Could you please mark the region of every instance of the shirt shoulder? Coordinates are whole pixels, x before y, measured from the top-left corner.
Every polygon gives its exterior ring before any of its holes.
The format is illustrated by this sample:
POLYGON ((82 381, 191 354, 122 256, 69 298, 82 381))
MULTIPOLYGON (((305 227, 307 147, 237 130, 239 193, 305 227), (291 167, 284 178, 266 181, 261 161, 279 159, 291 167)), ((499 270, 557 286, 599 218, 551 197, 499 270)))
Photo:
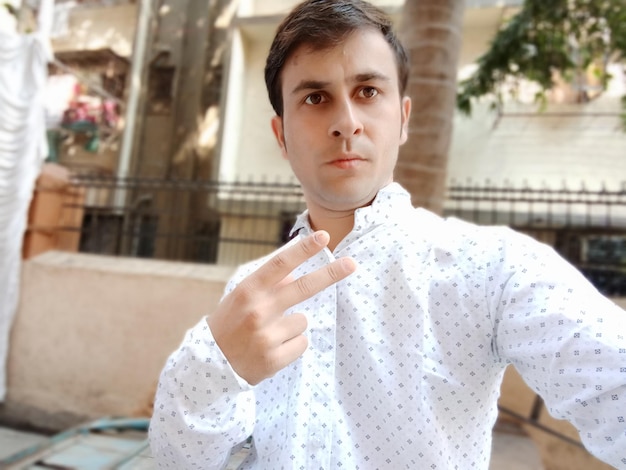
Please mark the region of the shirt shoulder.
POLYGON ((414 226, 433 247, 456 249, 466 249, 486 245, 492 247, 512 243, 524 244, 529 242, 533 244, 534 240, 505 226, 479 225, 453 217, 443 217, 423 209, 415 209, 415 215, 409 223, 414 226))
POLYGON ((526 265, 532 260, 542 260, 546 262, 561 264, 566 263, 551 246, 537 240, 528 235, 506 226, 490 225, 480 225, 453 217, 442 217, 422 209, 416 209, 412 223, 415 228, 411 230, 420 233, 428 247, 434 254, 441 253, 451 254, 455 258, 463 260, 464 264, 470 263, 487 268, 503 265, 520 267, 526 265))

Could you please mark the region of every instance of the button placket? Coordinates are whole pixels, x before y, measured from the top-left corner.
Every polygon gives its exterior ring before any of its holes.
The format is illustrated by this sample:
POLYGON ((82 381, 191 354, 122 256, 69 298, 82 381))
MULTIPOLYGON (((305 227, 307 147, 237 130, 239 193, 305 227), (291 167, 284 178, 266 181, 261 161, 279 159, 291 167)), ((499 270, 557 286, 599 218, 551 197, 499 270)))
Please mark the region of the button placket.
MULTIPOLYGON (((309 415, 311 420, 309 424, 309 439, 306 459, 308 468, 330 468, 330 450, 332 446, 332 415, 334 395, 336 318, 337 300, 337 287, 334 285, 329 287, 320 294, 314 321, 310 325, 310 350, 314 355, 314 374, 311 378, 310 403, 309 415)), ((334 260, 334 256, 326 248, 322 253, 324 264, 334 260)))

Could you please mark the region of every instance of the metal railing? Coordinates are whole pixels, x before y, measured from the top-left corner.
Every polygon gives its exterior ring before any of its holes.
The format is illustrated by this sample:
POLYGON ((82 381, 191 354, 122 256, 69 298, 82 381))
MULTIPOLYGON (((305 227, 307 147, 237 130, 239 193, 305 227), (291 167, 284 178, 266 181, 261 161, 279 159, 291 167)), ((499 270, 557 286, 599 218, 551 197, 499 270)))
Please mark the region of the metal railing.
POLYGON ((477 223, 506 225, 551 245, 582 272, 597 288, 607 295, 626 296, 626 183, 616 190, 610 190, 605 187, 595 190, 589 190, 583 186, 579 189, 570 189, 565 187, 561 189, 497 186, 486 184, 454 184, 449 187, 445 213, 477 223))
POLYGON ((563 188, 555 189, 546 187, 536 188, 525 186, 520 188, 507 185, 493 185, 488 182, 477 184, 461 184, 453 182, 448 189, 446 209, 448 213, 477 223, 490 224, 501 224, 513 227, 534 229, 545 228, 580 227, 590 228, 597 227, 602 229, 612 227, 626 228, 626 182, 618 190, 609 190, 604 187, 597 190, 590 190, 583 186, 578 189, 563 188))
POLYGON ((82 226, 64 226, 62 230, 81 231, 79 251, 93 253, 235 265, 264 255, 283 243, 288 237, 289 229, 296 215, 304 209, 301 187, 294 183, 242 182, 191 181, 130 178, 122 179, 92 176, 75 176, 73 186, 80 189, 80 197, 65 203, 66 210, 83 210, 82 226))
MULTIPOLYGON (((237 265, 268 253, 285 242, 295 218, 305 207, 301 188, 296 182, 240 181, 233 182, 147 179, 143 178, 118 179, 110 177, 76 176, 73 180, 75 198, 65 201, 65 210, 81 212, 81 216, 63 218, 83 222, 65 225, 60 229, 80 233, 79 250, 83 252, 221 264, 237 265)), ((626 186, 615 190, 561 189, 496 186, 488 184, 474 185, 453 183, 448 189, 444 214, 480 224, 501 224, 522 231, 551 245, 585 274, 604 292, 611 295, 626 295, 626 186)))

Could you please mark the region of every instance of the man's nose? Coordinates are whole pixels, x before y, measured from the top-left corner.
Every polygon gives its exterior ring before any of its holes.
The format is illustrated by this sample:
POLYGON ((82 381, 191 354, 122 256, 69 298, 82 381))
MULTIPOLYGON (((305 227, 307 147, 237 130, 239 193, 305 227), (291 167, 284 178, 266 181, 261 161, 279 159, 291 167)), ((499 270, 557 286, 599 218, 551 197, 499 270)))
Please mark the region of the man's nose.
POLYGON ((331 125, 329 129, 329 134, 335 137, 349 138, 359 134, 363 131, 363 123, 359 116, 358 110, 350 99, 347 98, 336 102, 336 107, 331 125))

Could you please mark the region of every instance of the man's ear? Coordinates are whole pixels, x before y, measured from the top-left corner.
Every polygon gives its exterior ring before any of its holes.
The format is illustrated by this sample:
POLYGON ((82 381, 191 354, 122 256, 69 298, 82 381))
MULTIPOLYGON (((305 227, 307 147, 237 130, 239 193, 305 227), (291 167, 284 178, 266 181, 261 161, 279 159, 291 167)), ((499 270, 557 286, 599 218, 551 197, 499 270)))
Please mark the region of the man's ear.
POLYGON ((287 158, 286 143, 285 145, 284 131, 282 119, 280 116, 276 115, 271 119, 271 127, 281 151, 284 158, 287 158))
POLYGON ((408 138, 408 131, 409 121, 411 109, 411 101, 410 97, 406 96, 402 98, 401 107, 401 121, 402 125, 401 130, 400 145, 404 144, 408 138))

